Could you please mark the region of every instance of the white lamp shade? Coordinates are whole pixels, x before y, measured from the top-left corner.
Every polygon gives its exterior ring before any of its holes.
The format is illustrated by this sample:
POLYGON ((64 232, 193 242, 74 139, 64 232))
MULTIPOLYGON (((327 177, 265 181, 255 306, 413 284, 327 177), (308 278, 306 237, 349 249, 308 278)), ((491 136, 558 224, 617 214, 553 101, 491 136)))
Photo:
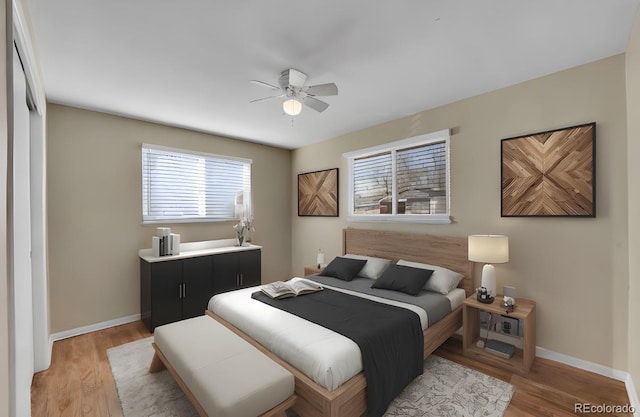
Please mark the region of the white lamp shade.
POLYGON ((286 100, 283 103, 283 109, 286 114, 293 116, 300 114, 302 109, 302 103, 295 99, 291 98, 286 100))
POLYGON ((509 261, 509 244, 508 237, 503 235, 472 235, 468 237, 468 259, 473 262, 494 263, 505 263, 509 261))
POLYGON ((325 256, 324 252, 321 251, 323 250, 319 250, 317 254, 317 265, 320 267, 325 264, 325 256))

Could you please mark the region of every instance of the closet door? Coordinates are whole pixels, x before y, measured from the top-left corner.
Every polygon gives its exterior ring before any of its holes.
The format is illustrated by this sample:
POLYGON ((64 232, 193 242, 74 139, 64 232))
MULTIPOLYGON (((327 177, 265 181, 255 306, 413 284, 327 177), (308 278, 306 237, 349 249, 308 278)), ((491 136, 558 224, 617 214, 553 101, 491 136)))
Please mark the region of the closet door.
POLYGON ((30 416, 30 390, 34 369, 33 308, 32 299, 31 242, 30 173, 30 130, 29 111, 26 100, 27 95, 23 70, 17 53, 14 48, 13 63, 13 182, 11 213, 13 256, 13 272, 10 278, 10 331, 13 336, 13 345, 9 348, 13 366, 10 373, 14 383, 13 395, 16 416, 30 416))

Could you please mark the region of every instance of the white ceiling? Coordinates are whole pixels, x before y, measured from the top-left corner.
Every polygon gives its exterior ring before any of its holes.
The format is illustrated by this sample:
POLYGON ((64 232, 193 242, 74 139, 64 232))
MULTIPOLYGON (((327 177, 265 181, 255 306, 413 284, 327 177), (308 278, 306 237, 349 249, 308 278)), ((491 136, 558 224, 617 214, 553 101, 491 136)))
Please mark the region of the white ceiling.
POLYGON ((29 0, 46 93, 49 101, 293 149, 495 89, 624 52, 639 0, 348 0, 298 1, 272 0, 56 0, 29 0), (337 83, 340 95, 324 99, 330 106, 323 114, 306 107, 295 119, 282 114, 281 99, 248 102, 272 94, 269 89, 247 82, 253 78, 277 85, 280 71, 292 67, 308 74, 307 84, 337 83))

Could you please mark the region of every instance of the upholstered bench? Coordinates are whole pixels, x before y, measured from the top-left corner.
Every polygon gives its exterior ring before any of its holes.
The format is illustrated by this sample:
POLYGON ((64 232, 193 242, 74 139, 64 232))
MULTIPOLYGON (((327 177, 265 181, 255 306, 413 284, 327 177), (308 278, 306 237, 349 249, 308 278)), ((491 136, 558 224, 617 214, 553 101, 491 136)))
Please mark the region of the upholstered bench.
POLYGON ((167 368, 190 400, 200 415, 204 417, 228 417, 285 416, 285 410, 295 403, 294 388, 294 378, 292 374, 237 335, 207 315, 157 327, 154 333, 154 341, 155 354, 148 372, 156 372, 167 368))

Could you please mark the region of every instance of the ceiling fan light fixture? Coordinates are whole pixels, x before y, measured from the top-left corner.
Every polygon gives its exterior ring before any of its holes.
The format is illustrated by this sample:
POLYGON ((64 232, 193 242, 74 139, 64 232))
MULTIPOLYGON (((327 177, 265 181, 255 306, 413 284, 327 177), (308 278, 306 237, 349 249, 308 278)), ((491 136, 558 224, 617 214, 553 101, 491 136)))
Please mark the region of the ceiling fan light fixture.
POLYGON ((301 113, 302 107, 302 103, 298 100, 293 98, 289 98, 283 102, 283 109, 286 114, 293 116, 295 116, 301 113))
POLYGON ((278 94, 251 100, 251 103, 274 98, 283 99, 281 102, 284 114, 295 116, 301 113, 303 105, 317 112, 324 112, 330 105, 317 97, 328 96, 334 96, 338 95, 338 87, 333 83, 328 83, 316 85, 305 85, 307 75, 295 69, 288 69, 282 72, 278 81, 279 87, 259 80, 250 80, 251 83, 280 92, 278 94))

